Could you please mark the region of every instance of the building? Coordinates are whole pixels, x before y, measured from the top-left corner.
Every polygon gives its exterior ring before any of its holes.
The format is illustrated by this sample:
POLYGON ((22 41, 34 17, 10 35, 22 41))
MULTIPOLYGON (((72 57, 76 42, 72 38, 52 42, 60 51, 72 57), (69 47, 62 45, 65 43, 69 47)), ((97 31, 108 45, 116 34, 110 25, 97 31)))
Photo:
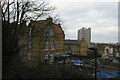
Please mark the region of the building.
POLYGON ((103 54, 105 54, 105 47, 107 47, 107 44, 105 44, 97 43, 97 53, 102 55, 102 57, 106 58, 104 57, 107 57, 103 54))
POLYGON ((91 39, 91 28, 86 29, 88 28, 83 28, 79 30, 78 31, 78 40, 82 40, 82 38, 84 38, 88 44, 88 47, 90 47, 91 39))
POLYGON ((58 55, 59 54, 64 54, 64 45, 65 35, 63 30, 62 29, 60 24, 54 24, 52 18, 48 18, 45 20, 31 21, 28 27, 29 27, 28 37, 27 41, 28 43, 28 47, 27 49, 28 53, 27 53, 28 55, 27 56, 29 61, 33 61, 38 63, 40 62, 44 63, 43 62, 46 60, 44 59, 46 55, 48 56, 47 61, 47 62, 54 61, 54 56, 58 55))
POLYGON ((87 55, 88 47, 88 46, 87 42, 83 39, 81 40, 65 40, 65 45, 63 46, 65 46, 64 50, 65 48, 65 54, 69 54, 78 55, 83 55, 83 56, 87 55))
POLYGON ((114 44, 106 43, 101 43, 97 44, 97 49, 99 50, 97 50, 99 54, 101 54, 104 59, 109 59, 113 60, 115 58, 120 56, 120 50, 118 49, 120 49, 118 44, 114 44))
POLYGON ((119 57, 120 57, 120 45, 118 44, 113 44, 113 51, 114 55, 112 56, 119 57))

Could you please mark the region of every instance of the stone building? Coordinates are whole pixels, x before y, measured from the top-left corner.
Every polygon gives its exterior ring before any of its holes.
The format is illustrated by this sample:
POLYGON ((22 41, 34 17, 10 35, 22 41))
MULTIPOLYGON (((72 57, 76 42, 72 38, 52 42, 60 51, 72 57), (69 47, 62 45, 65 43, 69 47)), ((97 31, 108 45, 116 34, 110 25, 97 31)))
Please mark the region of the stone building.
POLYGON ((114 55, 112 56, 119 57, 120 57, 120 45, 118 44, 113 44, 113 51, 114 55))
POLYGON ((65 45, 63 46, 65 46, 64 50, 65 48, 65 54, 67 54, 70 53, 68 54, 81 55, 86 56, 87 54, 88 49, 88 45, 86 41, 83 39, 81 40, 65 40, 65 45))
POLYGON ((104 52, 109 52, 105 50, 107 49, 106 48, 108 47, 108 44, 105 44, 97 43, 97 50, 98 48, 97 53, 102 55, 103 59, 104 58, 109 54, 104 52))
POLYGON ((65 35, 63 30, 62 29, 60 24, 54 24, 52 20, 52 18, 47 18, 46 20, 32 21, 31 22, 28 27, 29 27, 28 38, 27 40, 28 44, 28 57, 30 58, 27 58, 31 61, 43 62, 45 61, 44 58, 47 54, 48 56, 47 62, 51 61, 51 58, 53 61, 54 57, 55 56, 59 54, 64 54, 64 45, 65 35))
POLYGON ((101 43, 97 44, 98 53, 101 54, 104 59, 106 58, 109 59, 113 60, 115 58, 120 56, 120 50, 118 49, 120 49, 118 44, 114 44, 106 43, 101 43))

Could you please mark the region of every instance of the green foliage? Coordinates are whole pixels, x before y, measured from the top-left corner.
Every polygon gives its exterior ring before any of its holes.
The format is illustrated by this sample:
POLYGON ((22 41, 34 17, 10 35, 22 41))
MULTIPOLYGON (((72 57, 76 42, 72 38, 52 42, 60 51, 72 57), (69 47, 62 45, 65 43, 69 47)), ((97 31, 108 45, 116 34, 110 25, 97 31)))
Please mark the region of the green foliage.
POLYGON ((105 65, 109 66, 118 67, 119 68, 120 63, 115 63, 105 60, 101 61, 100 60, 101 65, 105 65))

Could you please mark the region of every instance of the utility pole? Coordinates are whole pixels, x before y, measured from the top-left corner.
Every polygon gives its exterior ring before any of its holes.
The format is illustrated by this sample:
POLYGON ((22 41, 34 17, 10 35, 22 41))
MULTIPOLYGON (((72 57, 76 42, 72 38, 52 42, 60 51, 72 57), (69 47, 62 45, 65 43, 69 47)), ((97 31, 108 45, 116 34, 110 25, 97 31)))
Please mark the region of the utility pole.
POLYGON ((95 80, 97 80, 97 48, 93 47, 90 47, 89 49, 94 51, 95 57, 95 80))

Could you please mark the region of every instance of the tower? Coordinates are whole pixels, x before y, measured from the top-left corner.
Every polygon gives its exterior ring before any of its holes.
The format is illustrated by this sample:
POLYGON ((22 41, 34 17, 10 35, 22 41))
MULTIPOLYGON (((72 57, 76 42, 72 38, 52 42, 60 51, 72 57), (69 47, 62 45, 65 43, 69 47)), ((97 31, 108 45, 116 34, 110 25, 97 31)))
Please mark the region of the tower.
POLYGON ((84 39, 88 44, 88 47, 90 47, 91 39, 91 28, 87 28, 89 29, 83 27, 82 29, 78 30, 78 40, 82 40, 83 37, 84 39))

